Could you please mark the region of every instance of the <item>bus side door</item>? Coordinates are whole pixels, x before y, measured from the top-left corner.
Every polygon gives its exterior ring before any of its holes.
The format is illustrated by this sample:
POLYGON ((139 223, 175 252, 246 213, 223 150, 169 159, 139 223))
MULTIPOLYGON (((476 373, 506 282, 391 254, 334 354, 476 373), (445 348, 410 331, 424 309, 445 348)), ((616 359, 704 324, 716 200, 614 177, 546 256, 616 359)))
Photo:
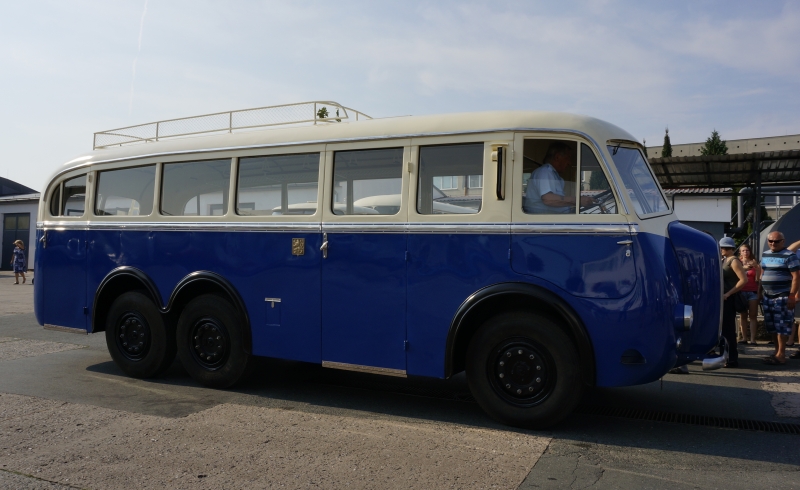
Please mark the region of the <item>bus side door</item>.
POLYGON ((408 150, 407 144, 392 142, 398 146, 388 147, 377 145, 328 145, 327 157, 323 225, 323 253, 321 274, 322 320, 322 356, 323 366, 403 375, 406 369, 405 343, 406 339, 406 260, 407 240, 405 229, 408 206, 402 190, 408 186, 408 173, 404 171, 408 150))
POLYGON ((86 230, 68 229, 50 229, 46 231, 46 247, 41 250, 40 266, 44 290, 44 324, 81 329, 87 329, 87 316, 84 309, 87 305, 86 300, 86 230))

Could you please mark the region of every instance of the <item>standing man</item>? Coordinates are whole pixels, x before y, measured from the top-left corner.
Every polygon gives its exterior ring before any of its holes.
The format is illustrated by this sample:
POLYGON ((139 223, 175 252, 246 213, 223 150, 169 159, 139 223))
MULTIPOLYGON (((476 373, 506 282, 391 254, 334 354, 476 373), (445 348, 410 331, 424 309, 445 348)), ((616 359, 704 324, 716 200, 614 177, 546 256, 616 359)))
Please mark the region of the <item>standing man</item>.
POLYGON ((776 350, 773 355, 764 359, 764 363, 772 365, 782 365, 786 363, 785 352, 786 343, 794 322, 794 310, 798 293, 800 289, 800 261, 794 252, 785 247, 784 235, 780 232, 771 232, 768 236, 769 251, 765 251, 762 255, 761 263, 762 271, 759 296, 764 314, 764 322, 768 332, 777 334, 776 350))

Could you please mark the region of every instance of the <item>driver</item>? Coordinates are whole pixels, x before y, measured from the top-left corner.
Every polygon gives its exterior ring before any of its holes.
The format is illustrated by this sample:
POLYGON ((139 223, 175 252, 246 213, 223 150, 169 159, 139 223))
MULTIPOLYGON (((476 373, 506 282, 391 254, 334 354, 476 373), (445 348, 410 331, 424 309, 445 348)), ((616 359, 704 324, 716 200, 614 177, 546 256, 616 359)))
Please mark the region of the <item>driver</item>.
MULTIPOLYGON (((560 175, 574 164, 573 152, 568 144, 561 142, 554 142, 549 147, 544 160, 544 164, 533 172, 527 185, 527 189, 523 204, 523 210, 529 214, 566 214, 574 212, 575 198, 564 196, 564 180, 560 175)), ((593 197, 583 196, 580 199, 581 206, 591 206, 594 202, 593 197)))

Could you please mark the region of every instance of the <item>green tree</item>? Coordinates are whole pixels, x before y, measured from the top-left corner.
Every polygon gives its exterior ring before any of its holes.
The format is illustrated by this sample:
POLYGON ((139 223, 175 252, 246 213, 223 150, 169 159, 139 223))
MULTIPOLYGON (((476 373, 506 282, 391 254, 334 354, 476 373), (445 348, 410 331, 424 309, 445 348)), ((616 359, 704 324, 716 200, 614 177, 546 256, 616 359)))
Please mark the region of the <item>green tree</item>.
POLYGON ((669 135, 668 132, 668 127, 665 132, 664 143, 662 149, 662 157, 664 158, 671 157, 672 155, 672 148, 669 135))
POLYGON ((707 139, 705 144, 703 148, 701 148, 701 155, 705 156, 716 155, 727 155, 728 149, 725 141, 721 140, 719 133, 715 130, 713 130, 711 136, 707 139))
POLYGON ((592 171, 589 180, 589 190, 606 190, 610 188, 609 184, 602 171, 592 171))
POLYGON ((323 106, 323 107, 318 110, 317 113, 317 117, 320 119, 326 119, 328 116, 328 112, 327 108, 323 106))

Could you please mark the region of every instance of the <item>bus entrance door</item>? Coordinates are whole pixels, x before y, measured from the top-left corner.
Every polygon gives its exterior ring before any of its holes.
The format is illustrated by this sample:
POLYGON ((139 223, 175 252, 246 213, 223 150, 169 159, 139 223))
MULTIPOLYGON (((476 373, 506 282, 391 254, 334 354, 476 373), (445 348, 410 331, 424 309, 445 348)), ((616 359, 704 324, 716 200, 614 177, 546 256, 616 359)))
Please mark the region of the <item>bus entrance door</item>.
POLYGON ((43 312, 44 323, 49 325, 80 329, 87 329, 86 302, 86 259, 86 230, 58 230, 50 229, 45 232, 46 245, 37 249, 40 254, 39 267, 42 278, 45 296, 52 299, 46 302, 46 307, 43 312))
POLYGON ((389 233, 327 233, 323 240, 327 245, 327 257, 322 259, 322 352, 323 366, 357 370, 380 372, 384 374, 404 374, 406 369, 405 343, 406 335, 406 236, 402 232, 397 234, 389 233))

